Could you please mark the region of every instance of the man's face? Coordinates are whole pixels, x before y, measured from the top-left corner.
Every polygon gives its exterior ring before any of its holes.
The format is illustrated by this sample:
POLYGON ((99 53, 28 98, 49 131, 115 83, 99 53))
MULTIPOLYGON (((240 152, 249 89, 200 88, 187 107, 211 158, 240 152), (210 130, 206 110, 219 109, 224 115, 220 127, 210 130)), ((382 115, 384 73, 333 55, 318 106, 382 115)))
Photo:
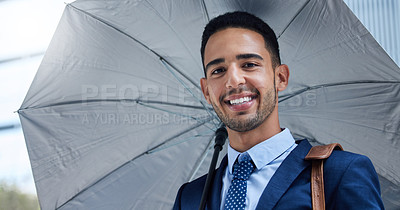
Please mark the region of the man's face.
POLYGON ((251 30, 239 28, 228 28, 213 34, 209 39, 205 48, 204 57, 204 62, 207 78, 201 78, 201 86, 206 100, 211 103, 220 119, 231 129, 239 132, 243 132, 251 130, 262 124, 270 115, 274 110, 276 106, 276 94, 274 70, 271 63, 271 57, 265 46, 264 38, 259 34, 251 30))

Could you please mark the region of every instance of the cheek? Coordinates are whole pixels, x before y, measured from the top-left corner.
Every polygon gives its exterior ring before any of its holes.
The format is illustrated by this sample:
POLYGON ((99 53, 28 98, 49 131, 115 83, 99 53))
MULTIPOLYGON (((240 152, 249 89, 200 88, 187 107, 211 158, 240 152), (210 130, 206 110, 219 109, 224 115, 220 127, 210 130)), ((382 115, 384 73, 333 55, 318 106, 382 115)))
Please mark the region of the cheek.
POLYGON ((226 90, 223 85, 219 85, 213 90, 215 90, 214 92, 215 100, 218 100, 219 102, 219 98, 226 93, 226 90))
POLYGON ((248 82, 252 84, 257 90, 261 91, 267 89, 269 89, 274 86, 274 82, 273 79, 270 78, 265 76, 266 75, 261 75, 254 77, 250 80, 249 78, 248 82))
POLYGON ((218 99, 220 95, 221 90, 219 86, 215 84, 211 84, 208 88, 210 100, 214 103, 218 102, 219 101, 218 99))

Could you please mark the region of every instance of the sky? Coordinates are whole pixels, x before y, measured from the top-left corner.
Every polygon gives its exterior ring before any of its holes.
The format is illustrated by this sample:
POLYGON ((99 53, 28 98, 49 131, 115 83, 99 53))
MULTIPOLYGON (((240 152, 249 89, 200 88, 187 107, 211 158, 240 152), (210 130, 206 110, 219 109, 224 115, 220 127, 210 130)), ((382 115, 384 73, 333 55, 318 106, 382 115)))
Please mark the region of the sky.
POLYGON ((73 1, 71 0, 0 0, 0 110, 0 182, 4 181, 15 184, 24 192, 36 194, 33 178, 28 155, 22 130, 20 126, 17 111, 22 103, 42 59, 48 45, 56 28, 66 4, 73 1), (5 129, 4 126, 15 126, 10 129, 5 129))
POLYGON ((0 106, 0 180, 12 184, 16 184, 23 192, 36 194, 35 188, 24 138, 19 122, 18 114, 16 112, 19 108, 26 94, 48 46, 63 12, 66 2, 73 2, 66 0, 4 0, 0 2, 0 106), (11 129, 1 129, 3 127, 12 125, 16 126, 11 129))

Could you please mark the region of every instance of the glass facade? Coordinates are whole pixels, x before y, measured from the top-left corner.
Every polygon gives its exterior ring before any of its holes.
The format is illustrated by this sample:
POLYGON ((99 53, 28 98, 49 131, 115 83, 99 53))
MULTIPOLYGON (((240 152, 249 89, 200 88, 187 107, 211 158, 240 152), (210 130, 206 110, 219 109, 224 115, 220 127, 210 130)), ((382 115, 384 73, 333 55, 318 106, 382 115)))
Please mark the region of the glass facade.
POLYGON ((353 12, 370 32, 374 37, 377 41, 385 50, 398 66, 400 66, 400 1, 398 0, 343 0, 353 12))

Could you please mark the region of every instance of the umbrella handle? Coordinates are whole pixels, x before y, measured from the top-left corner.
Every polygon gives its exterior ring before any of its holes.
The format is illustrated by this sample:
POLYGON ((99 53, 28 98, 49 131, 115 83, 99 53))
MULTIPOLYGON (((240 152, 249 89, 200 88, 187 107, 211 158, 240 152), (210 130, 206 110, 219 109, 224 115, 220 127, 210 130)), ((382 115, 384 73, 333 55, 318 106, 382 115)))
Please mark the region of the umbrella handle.
POLYGON ((219 153, 222 149, 226 139, 228 135, 224 124, 215 132, 215 140, 214 151, 212 159, 207 177, 206 182, 204 187, 200 205, 199 210, 204 210, 211 185, 211 181, 213 180, 214 174, 215 169, 219 154, 219 153))

